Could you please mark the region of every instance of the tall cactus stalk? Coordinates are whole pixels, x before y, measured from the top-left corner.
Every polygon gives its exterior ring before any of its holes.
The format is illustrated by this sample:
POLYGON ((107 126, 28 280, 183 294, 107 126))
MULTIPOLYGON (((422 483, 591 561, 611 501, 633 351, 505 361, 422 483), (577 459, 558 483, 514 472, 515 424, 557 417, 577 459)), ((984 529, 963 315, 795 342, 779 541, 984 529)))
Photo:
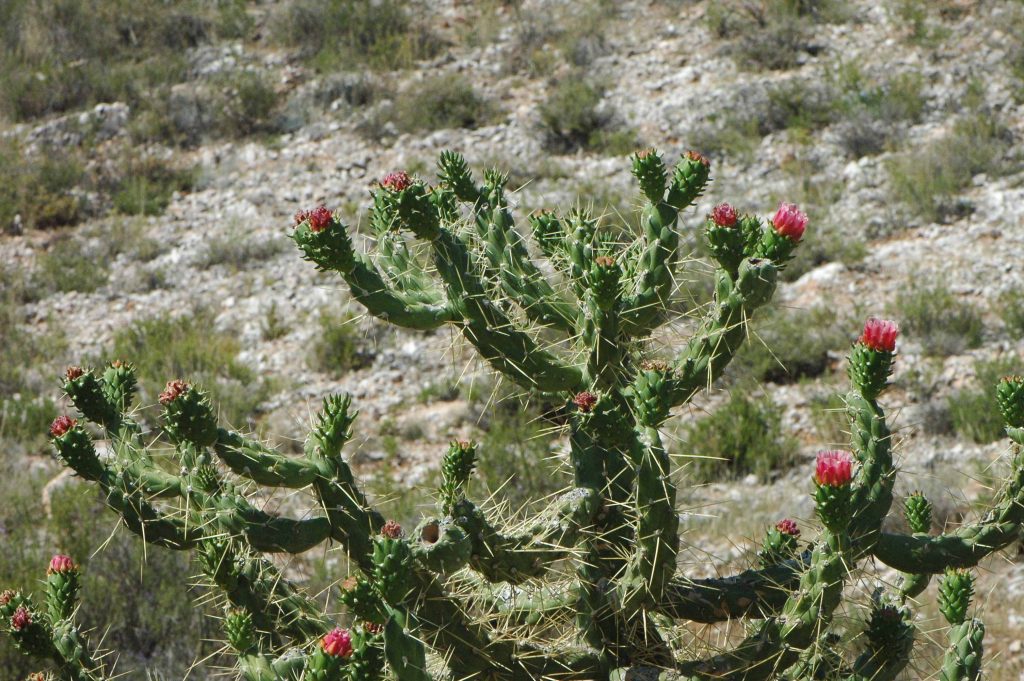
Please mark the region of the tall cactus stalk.
MULTIPOLYGON (((374 256, 357 251, 341 219, 323 206, 297 214, 292 237, 308 261, 343 278, 355 299, 380 320, 413 330, 453 326, 493 369, 519 386, 563 401, 569 412, 569 488, 529 521, 508 525, 467 492, 474 470, 488 466, 489 452, 472 442, 453 442, 441 461, 437 509, 409 531, 376 512, 342 454, 357 416, 347 395, 326 398, 301 456, 288 456, 251 437, 218 425, 214 407, 200 388, 174 378, 160 396, 164 434, 176 447, 175 473, 158 464, 133 406, 136 382, 132 365, 116 362, 101 371, 69 368, 63 388, 84 421, 60 415, 50 429, 59 461, 101 490, 107 504, 142 541, 191 554, 208 585, 223 595, 225 639, 237 655, 237 672, 245 681, 432 680, 625 679, 644 669, 665 679, 895 679, 911 661, 914 641, 911 607, 934 574, 944 574, 939 600, 952 629, 942 679, 977 679, 985 627, 966 617, 972 582, 968 569, 1021 536, 1024 506, 1024 378, 1002 380, 996 392, 1015 452, 1010 477, 982 521, 933 535, 928 500, 915 494, 904 504, 912 535, 884 531, 896 478, 890 433, 879 399, 889 382, 898 331, 894 322, 869 319, 849 355, 850 392, 846 396, 853 450, 822 452, 810 484, 822 530, 809 541, 788 518, 768 528, 756 568, 721 579, 692 579, 680 570, 676 476, 660 430, 673 411, 720 378, 748 335, 748 322, 772 297, 778 276, 806 230, 806 215, 787 203, 767 222, 720 203, 708 216, 703 235, 717 266, 713 303, 690 337, 667 362, 652 357, 653 334, 672 318, 671 301, 681 262, 680 217, 708 187, 710 163, 691 151, 670 170, 652 149, 633 155, 633 171, 645 200, 641 230, 625 245, 585 211, 535 213, 528 219, 534 245, 516 229, 506 195, 506 177, 492 170, 478 183, 460 154, 442 153, 436 186, 400 172, 387 175, 373 191, 374 256), (342 546, 354 571, 338 588, 352 625, 340 629, 310 596, 276 567, 272 554, 302 554, 328 542, 342 546), (845 652, 830 624, 862 565, 874 559, 904 573, 899 590, 877 592, 855 651, 845 652), (674 631, 687 622, 714 623, 747 619, 746 637, 707 658, 689 657, 675 646, 674 631), (311 512, 299 519, 265 512, 252 498, 255 487, 292 489, 309 495, 311 512), (99 455, 93 437, 110 439, 109 455, 99 455)), ((69 557, 57 556, 48 570, 45 609, 25 594, 3 592, 0 615, 18 647, 50 663, 56 678, 97 681, 109 676, 75 623, 79 568, 69 557)))

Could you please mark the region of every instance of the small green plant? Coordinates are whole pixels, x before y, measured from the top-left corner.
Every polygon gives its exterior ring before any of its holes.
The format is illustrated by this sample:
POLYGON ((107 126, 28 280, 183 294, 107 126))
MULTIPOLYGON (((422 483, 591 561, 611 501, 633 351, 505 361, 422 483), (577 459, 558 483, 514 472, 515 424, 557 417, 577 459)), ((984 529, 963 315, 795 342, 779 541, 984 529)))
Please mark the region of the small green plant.
POLYGON ((17 215, 23 228, 47 229, 73 225, 81 220, 83 213, 83 203, 73 190, 83 182, 84 171, 74 153, 57 155, 51 150, 47 150, 39 157, 28 157, 14 138, 0 138, 0 232, 13 225, 17 215))
POLYGON ((1024 289, 1009 289, 1000 295, 995 302, 995 310, 1006 326, 1007 332, 1015 339, 1024 336, 1024 289))
POLYGON ((974 361, 974 379, 971 386, 957 391, 948 399, 948 407, 954 431, 960 436, 979 444, 986 444, 1000 439, 1005 433, 1005 425, 998 414, 996 397, 990 387, 997 384, 1005 376, 1014 374, 1020 370, 1021 358, 1014 356, 974 361))
POLYGON ((175 192, 186 192, 194 188, 197 177, 197 170, 188 168, 182 169, 173 164, 156 157, 150 156, 139 158, 131 158, 126 161, 124 174, 112 179, 112 199, 115 210, 123 215, 159 215, 163 213, 175 192))
POLYGON ((758 382, 785 383, 821 376, 827 372, 833 360, 831 353, 842 353, 851 341, 842 331, 844 327, 833 308, 819 306, 808 310, 796 309, 784 309, 765 315, 753 326, 751 340, 734 360, 734 380, 754 379, 758 382))
POLYGON ((348 314, 322 313, 319 320, 321 333, 310 349, 307 361, 312 369, 326 373, 334 377, 339 377, 350 371, 367 367, 372 363, 374 355, 362 347, 360 341, 362 335, 358 332, 356 319, 348 314))
POLYGON ((252 233, 247 232, 237 226, 229 226, 225 229, 211 234, 206 244, 206 251, 200 264, 205 268, 223 265, 235 272, 264 265, 266 261, 282 253, 287 244, 282 239, 275 237, 265 238, 255 238, 252 233))
POLYGON ((621 155, 635 148, 637 144, 635 133, 618 125, 612 112, 601 106, 603 98, 603 88, 577 76, 565 78, 556 85, 540 108, 540 115, 546 144, 549 149, 563 153, 582 149, 612 155, 621 155))
POLYGON ((749 394, 746 390, 734 389, 725 403, 715 408, 710 415, 696 421, 684 434, 682 455, 698 480, 736 479, 752 473, 764 482, 784 472, 797 461, 795 442, 783 430, 781 424, 782 409, 773 403, 770 398, 749 394))
POLYGON ((87 243, 77 237, 63 237, 55 240, 46 251, 37 256, 32 278, 31 296, 38 299, 50 293, 61 293, 75 291, 86 293, 93 293, 108 281, 110 271, 106 253, 102 247, 87 243))
POLYGON ((981 344, 984 330, 983 320, 974 306, 956 296, 942 282, 919 282, 914 286, 905 288, 897 295, 896 306, 905 329, 918 340, 926 354, 946 356, 977 347, 981 344))
POLYGON ((214 115, 213 126, 220 136, 227 138, 244 137, 260 133, 274 132, 274 118, 279 106, 279 96, 267 75, 257 71, 244 70, 225 74, 213 83, 216 93, 216 103, 212 108, 214 115))
POLYGON ((268 307, 261 325, 261 337, 266 341, 271 341, 279 339, 287 335, 290 331, 289 327, 282 317, 276 302, 272 302, 270 306, 268 307))

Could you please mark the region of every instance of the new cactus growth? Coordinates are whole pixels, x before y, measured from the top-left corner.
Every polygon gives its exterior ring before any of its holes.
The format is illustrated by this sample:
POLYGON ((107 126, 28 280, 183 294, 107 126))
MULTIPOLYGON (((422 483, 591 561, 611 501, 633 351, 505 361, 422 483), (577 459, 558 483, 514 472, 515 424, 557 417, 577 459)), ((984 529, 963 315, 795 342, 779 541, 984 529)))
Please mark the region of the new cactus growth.
MULTIPOLYGON (((1024 380, 1004 378, 996 392, 1015 452, 1010 477, 982 521, 932 536, 930 504, 918 494, 904 503, 911 535, 884 531, 897 475, 886 417, 879 401, 895 364, 896 324, 870 319, 849 354, 851 451, 823 452, 808 477, 822 527, 801 529, 789 518, 767 528, 756 568, 723 578, 693 579, 677 566, 680 539, 676 473, 660 429, 673 413, 718 379, 748 336, 748 323, 772 297, 778 276, 807 230, 807 216, 792 204, 782 204, 769 222, 719 203, 710 213, 702 233, 718 266, 712 304, 670 360, 655 358, 653 336, 672 316, 676 276, 682 266, 680 217, 708 187, 710 162, 691 152, 670 169, 653 149, 634 154, 631 165, 645 203, 640 231, 625 245, 582 208, 563 215, 544 210, 529 217, 536 251, 515 225, 503 175, 491 170, 478 182, 459 153, 441 154, 437 185, 398 171, 385 176, 373 190, 374 256, 359 251, 339 215, 322 206, 296 214, 293 241, 318 269, 338 273, 368 313, 397 326, 421 330, 450 326, 507 380, 561 402, 568 413, 568 489, 535 516, 509 525, 471 495, 473 471, 488 466, 489 451, 471 442, 452 442, 440 464, 437 508, 409 532, 382 516, 363 492, 343 453, 356 415, 347 395, 326 398, 301 456, 292 456, 219 423, 203 389, 173 376, 160 397, 163 432, 175 446, 175 466, 159 466, 133 404, 136 382, 131 364, 114 363, 102 371, 69 368, 63 386, 83 421, 60 415, 49 429, 59 460, 95 486, 128 529, 150 545, 193 553, 197 570, 225 605, 224 632, 245 681, 627 679, 646 671, 666 679, 896 679, 910 663, 915 631, 911 609, 932 575, 945 573, 938 598, 952 628, 943 679, 976 679, 981 660, 982 623, 965 618, 971 594, 970 567, 1019 538, 1024 514, 1024 380), (329 543, 346 552, 350 573, 338 575, 338 600, 351 624, 344 630, 270 556, 305 553, 329 543), (876 561, 904 573, 900 590, 879 592, 849 651, 832 620, 860 571, 876 561), (679 648, 680 627, 747 619, 746 636, 723 651, 679 648), (257 486, 303 491, 310 503, 298 517, 267 513, 250 492, 257 486), (111 441, 101 458, 92 433, 111 441)), ((49 567, 46 611, 18 592, 0 594, 0 621, 24 651, 49 660, 60 679, 99 681, 109 673, 75 625, 78 567, 60 555, 49 567)))

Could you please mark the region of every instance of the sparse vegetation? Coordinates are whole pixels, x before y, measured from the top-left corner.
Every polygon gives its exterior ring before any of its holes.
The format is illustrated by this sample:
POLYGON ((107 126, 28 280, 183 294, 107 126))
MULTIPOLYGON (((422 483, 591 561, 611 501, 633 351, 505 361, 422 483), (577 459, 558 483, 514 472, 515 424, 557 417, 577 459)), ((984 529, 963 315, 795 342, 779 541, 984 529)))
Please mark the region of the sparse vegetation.
POLYGON ((996 385, 1003 376, 1020 374, 1024 365, 1018 356, 1005 356, 987 360, 975 361, 974 366, 975 377, 970 387, 958 391, 948 399, 948 407, 954 430, 960 436, 979 444, 986 444, 1000 439, 1005 433, 1003 420, 999 417, 995 395, 996 385))
POLYGON ((339 377, 350 371, 364 368, 372 363, 375 354, 362 347, 359 340, 361 336, 357 330, 357 323, 351 315, 343 314, 322 313, 319 320, 320 329, 316 339, 310 350, 307 361, 312 369, 326 373, 334 377, 339 377))
POLYGON ((540 109, 540 114, 546 146, 553 151, 564 153, 579 150, 591 151, 611 155, 622 155, 638 147, 635 133, 622 127, 615 119, 615 113, 602 106, 603 88, 578 76, 564 78, 553 89, 540 109))
POLYGON ((456 74, 429 77, 413 85, 398 96, 390 117, 400 132, 407 132, 453 128, 465 128, 472 129, 489 123, 495 119, 498 109, 492 102, 481 95, 467 78, 456 74))
POLYGON ((750 390, 738 388, 732 391, 727 401, 719 406, 708 416, 701 418, 689 428, 683 438, 682 450, 683 462, 697 479, 708 480, 738 478, 754 473, 761 481, 767 481, 796 462, 795 443, 782 431, 781 420, 782 410, 767 397, 750 390))
POLYGON ((843 331, 849 325, 842 323, 834 309, 823 307, 816 307, 809 310, 794 309, 773 311, 763 315, 755 322, 751 339, 733 362, 731 381, 745 381, 753 379, 759 382, 784 383, 821 376, 827 371, 832 360, 829 353, 846 350, 851 340, 843 331))
POLYGON ((123 168, 124 173, 110 179, 113 205, 116 211, 125 215, 158 215, 163 213, 175 192, 185 192, 194 188, 198 172, 189 168, 183 169, 170 162, 154 157, 128 158, 123 168))
POLYGON ((82 199, 71 192, 85 175, 83 169, 74 155, 62 154, 44 154, 39 158, 27 156, 14 138, 0 138, 0 232, 7 230, 19 219, 22 228, 54 228, 76 224, 82 217, 83 212, 82 199))
POLYGON ((977 347, 981 344, 984 325, 979 313, 971 304, 962 300, 952 293, 943 283, 923 281, 904 288, 896 298, 897 317, 909 337, 921 345, 925 354, 946 356, 977 347))
POLYGON ((106 265, 106 253, 98 251, 97 247, 78 237, 62 237, 53 241, 47 250, 38 256, 32 276, 31 296, 37 300, 50 293, 77 291, 83 293, 92 293, 105 284, 109 277, 109 269, 106 265))
POLYGON ((267 238, 255 238, 241 229, 237 224, 211 234, 206 244, 206 251, 200 265, 205 268, 223 265, 231 271, 236 272, 262 265, 268 260, 283 252, 287 246, 287 242, 283 239, 275 237, 267 238))

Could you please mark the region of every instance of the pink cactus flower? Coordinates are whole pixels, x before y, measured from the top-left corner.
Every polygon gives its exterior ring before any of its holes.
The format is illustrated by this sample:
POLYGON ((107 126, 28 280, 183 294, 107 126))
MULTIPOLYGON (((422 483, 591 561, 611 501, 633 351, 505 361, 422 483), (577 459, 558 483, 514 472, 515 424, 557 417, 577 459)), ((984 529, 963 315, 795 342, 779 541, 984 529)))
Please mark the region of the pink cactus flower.
POLYGON ((850 483, 852 476, 853 457, 849 452, 838 450, 820 452, 817 457, 814 480, 821 486, 841 487, 850 483))
POLYGON ((84 370, 80 367, 76 366, 72 366, 67 368, 65 375, 66 380, 70 382, 75 380, 79 378, 84 374, 84 370))
POLYGON ((894 321, 877 319, 872 317, 867 320, 864 326, 863 333, 859 339, 860 343, 873 350, 880 352, 894 352, 898 333, 898 326, 894 321))
POLYGON ((307 219, 308 219, 311 231, 315 232, 319 232, 329 227, 333 219, 332 213, 324 206, 322 205, 309 212, 307 219))
POLYGON ((164 391, 159 395, 158 399, 161 404, 166 406, 188 391, 189 384, 180 380, 172 380, 167 383, 164 391))
POLYGON ((333 657, 348 658, 352 653, 353 649, 349 632, 346 629, 336 628, 323 637, 321 641, 321 647, 326 654, 333 657))
POLYGON ((68 431, 76 426, 77 422, 76 420, 66 415, 62 415, 55 418, 51 424, 49 431, 51 436, 55 438, 63 436, 68 431))
POLYGON ((795 521, 791 519, 787 518, 777 522, 775 526, 776 530, 783 534, 795 537, 800 537, 800 531, 795 521))
POLYGON ((71 557, 62 554, 58 554, 53 556, 48 567, 47 574, 61 574, 78 571, 78 567, 74 562, 71 557))
POLYGON ((712 210, 710 216, 715 225, 722 227, 732 227, 736 224, 738 217, 736 210, 729 203, 722 203, 715 206, 712 210))
POLYGON ((8 589, 0 592, 0 607, 8 605, 13 599, 15 595, 14 591, 8 589))
POLYGON ((794 242, 799 242, 804 233, 808 219, 807 215, 799 210, 795 204, 787 203, 781 203, 777 211, 772 219, 772 223, 777 233, 789 239, 794 242))
POLYGON ((18 607, 11 618, 11 627, 16 631, 21 631, 31 625, 32 621, 30 612, 24 607, 18 607))
POLYGON ((403 191, 412 185, 412 178, 404 171, 390 172, 381 180, 380 185, 386 189, 395 192, 403 191))
POLYGON ((574 397, 573 402, 582 413, 590 413, 596 405, 598 398, 595 394, 587 391, 584 391, 579 393, 574 397))
POLYGON ((394 539, 400 538, 403 534, 403 530, 400 524, 392 519, 385 522, 385 523, 380 532, 383 536, 394 539))

